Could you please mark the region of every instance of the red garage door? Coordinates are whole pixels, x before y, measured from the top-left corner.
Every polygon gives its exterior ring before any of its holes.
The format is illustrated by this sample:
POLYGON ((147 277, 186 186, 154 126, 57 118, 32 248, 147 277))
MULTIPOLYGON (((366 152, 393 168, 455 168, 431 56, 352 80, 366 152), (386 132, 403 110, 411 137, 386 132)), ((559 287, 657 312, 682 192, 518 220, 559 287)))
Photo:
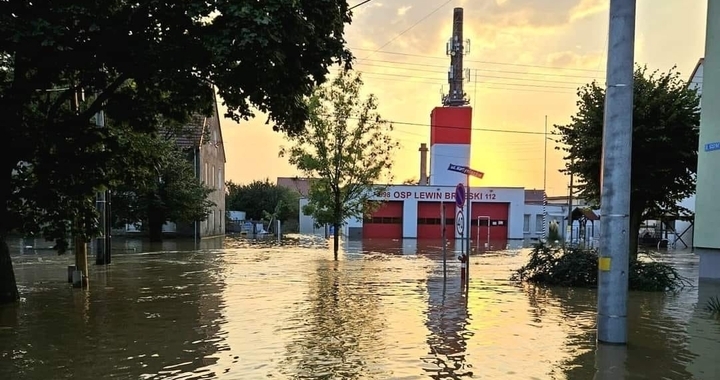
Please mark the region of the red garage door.
MULTIPOLYGON (((442 238, 441 213, 441 202, 418 202, 417 239, 433 239, 438 240, 442 238)), ((446 233, 446 237, 450 239, 454 238, 454 219, 455 207, 454 203, 445 202, 446 233)))
POLYGON ((473 202, 471 212, 473 217, 472 219, 471 238, 475 244, 479 243, 481 247, 488 242, 488 230, 489 234, 490 246, 499 247, 505 247, 507 241, 508 235, 509 203, 497 203, 473 202))
POLYGON ((403 211, 403 201, 392 201, 383 203, 371 216, 365 218, 363 222, 363 239, 401 239, 403 235, 402 231, 403 227, 402 221, 403 211))

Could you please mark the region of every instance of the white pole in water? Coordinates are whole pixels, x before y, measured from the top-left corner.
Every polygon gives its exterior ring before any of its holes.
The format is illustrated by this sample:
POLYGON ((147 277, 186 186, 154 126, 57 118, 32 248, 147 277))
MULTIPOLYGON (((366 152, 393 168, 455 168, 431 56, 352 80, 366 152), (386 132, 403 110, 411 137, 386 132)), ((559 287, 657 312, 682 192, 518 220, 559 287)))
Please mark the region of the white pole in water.
POLYGON ((606 92, 603 137, 601 188, 602 215, 600 219, 602 235, 599 250, 597 340, 602 343, 619 344, 627 344, 627 313, 629 250, 629 219, 630 205, 633 114, 634 48, 636 9, 636 0, 610 0, 608 53, 606 79, 606 92))
POLYGON ((281 241, 281 221, 279 220, 276 221, 277 225, 277 242, 280 243, 281 241))

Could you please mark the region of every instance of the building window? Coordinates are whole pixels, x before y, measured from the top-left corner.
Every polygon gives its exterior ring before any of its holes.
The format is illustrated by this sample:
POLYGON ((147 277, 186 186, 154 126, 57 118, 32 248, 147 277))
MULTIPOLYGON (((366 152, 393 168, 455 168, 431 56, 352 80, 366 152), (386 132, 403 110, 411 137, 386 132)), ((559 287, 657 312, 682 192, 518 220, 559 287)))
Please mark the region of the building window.
POLYGON ((523 230, 525 233, 529 233, 530 231, 530 215, 525 213, 523 222, 524 222, 523 226, 523 230))
POLYGON ((209 165, 206 161, 205 166, 204 174, 203 178, 204 178, 203 182, 206 184, 208 184, 209 180, 209 165))
POLYGON ((222 191, 223 189, 224 183, 222 177, 222 171, 223 170, 219 169, 217 171, 217 188, 222 191))
POLYGON ((363 221, 364 224, 402 224, 402 218, 396 217, 365 217, 363 221))
POLYGON ((536 217, 536 227, 535 229, 538 234, 543 233, 543 214, 537 214, 536 217))

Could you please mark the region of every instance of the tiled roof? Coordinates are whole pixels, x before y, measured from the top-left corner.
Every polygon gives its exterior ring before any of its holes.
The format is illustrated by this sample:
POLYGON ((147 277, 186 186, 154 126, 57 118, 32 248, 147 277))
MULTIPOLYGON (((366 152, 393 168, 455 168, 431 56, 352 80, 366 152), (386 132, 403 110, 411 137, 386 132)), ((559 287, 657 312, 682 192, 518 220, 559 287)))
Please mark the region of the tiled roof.
POLYGON ((280 186, 285 187, 298 192, 301 195, 307 197, 309 193, 310 185, 310 179, 306 178, 296 177, 277 177, 277 185, 280 186))
POLYGON ((201 146, 202 138, 207 122, 207 118, 202 115, 195 115, 188 124, 176 130, 172 130, 161 128, 160 133, 169 139, 174 139, 177 145, 182 148, 191 148, 201 146))
POLYGON ((525 190, 525 203, 528 204, 543 204, 543 196, 544 192, 545 191, 541 190, 529 189, 531 190, 525 190))

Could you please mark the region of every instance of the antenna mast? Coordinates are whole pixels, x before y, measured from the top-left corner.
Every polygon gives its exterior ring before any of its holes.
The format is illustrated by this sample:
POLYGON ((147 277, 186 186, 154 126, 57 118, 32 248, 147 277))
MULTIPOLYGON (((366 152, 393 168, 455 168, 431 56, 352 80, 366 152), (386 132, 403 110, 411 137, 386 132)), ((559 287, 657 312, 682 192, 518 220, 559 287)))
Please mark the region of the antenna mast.
POLYGON ((466 53, 469 53, 469 40, 463 40, 463 8, 454 8, 453 17, 453 34, 446 46, 446 54, 450 56, 451 60, 451 64, 448 73, 449 93, 443 97, 443 106, 464 106, 469 104, 466 94, 463 89, 464 76, 465 72, 463 66, 463 58, 466 53), (467 43, 468 49, 464 48, 467 43))

